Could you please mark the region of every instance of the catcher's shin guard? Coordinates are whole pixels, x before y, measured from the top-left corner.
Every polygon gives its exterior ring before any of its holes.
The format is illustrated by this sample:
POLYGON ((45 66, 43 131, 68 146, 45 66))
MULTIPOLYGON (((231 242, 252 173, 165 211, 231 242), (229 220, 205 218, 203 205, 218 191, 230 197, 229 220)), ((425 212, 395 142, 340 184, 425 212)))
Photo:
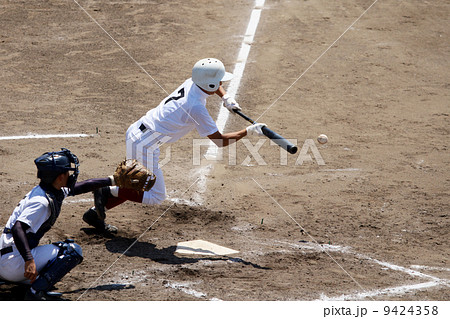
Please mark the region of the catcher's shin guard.
POLYGON ((83 259, 81 247, 68 239, 64 242, 53 243, 59 247, 61 247, 57 257, 49 262, 40 273, 38 278, 33 283, 31 287, 34 291, 38 292, 42 291, 46 292, 58 282, 77 265, 81 263, 83 259))

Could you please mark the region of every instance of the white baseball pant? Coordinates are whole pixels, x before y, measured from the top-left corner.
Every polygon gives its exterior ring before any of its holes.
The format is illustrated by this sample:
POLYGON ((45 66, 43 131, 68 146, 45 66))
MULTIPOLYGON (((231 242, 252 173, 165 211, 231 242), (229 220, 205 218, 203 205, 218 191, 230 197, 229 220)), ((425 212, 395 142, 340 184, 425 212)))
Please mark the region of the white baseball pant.
POLYGON ((151 205, 154 204, 159 204, 165 200, 166 196, 166 190, 163 173, 159 165, 159 159, 160 151, 159 147, 171 139, 169 136, 160 133, 147 128, 138 121, 131 125, 126 132, 126 155, 127 159, 136 159, 155 174, 156 178, 155 185, 148 191, 144 192, 143 200, 142 203, 151 205))
MULTIPOLYGON (((30 281, 24 277, 24 272, 25 262, 15 246, 13 252, 1 256, 0 263, 0 278, 8 281, 22 283, 26 284, 30 284, 30 281)), ((46 265, 50 261, 56 258, 58 254, 59 250, 58 246, 51 244, 46 245, 38 246, 31 250, 32 255, 38 272, 40 272, 46 265)))

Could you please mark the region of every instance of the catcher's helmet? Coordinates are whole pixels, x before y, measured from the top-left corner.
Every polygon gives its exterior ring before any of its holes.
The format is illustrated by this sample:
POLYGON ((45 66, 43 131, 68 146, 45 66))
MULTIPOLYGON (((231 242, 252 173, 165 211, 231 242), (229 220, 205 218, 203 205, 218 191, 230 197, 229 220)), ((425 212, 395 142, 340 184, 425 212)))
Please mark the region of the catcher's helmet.
POLYGON ((226 72, 223 63, 217 59, 211 58, 207 58, 199 61, 195 64, 192 70, 192 79, 194 83, 204 90, 210 92, 214 92, 218 90, 221 81, 227 81, 233 79, 233 74, 226 72))
POLYGON ((38 171, 37 176, 42 182, 51 184, 55 180, 57 176, 68 171, 73 171, 74 173, 69 176, 68 184, 67 186, 72 189, 77 179, 79 171, 78 169, 79 163, 78 158, 71 152, 67 148, 63 148, 58 152, 48 152, 35 159, 34 161, 38 171), (75 165, 72 168, 72 162, 75 165))

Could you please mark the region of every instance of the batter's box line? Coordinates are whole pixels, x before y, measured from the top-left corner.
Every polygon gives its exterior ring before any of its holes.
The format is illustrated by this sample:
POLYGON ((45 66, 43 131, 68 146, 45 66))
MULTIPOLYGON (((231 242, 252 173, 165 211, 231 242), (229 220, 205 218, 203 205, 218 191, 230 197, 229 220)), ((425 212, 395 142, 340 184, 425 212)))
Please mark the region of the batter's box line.
POLYGON ((443 271, 450 272, 450 268, 440 267, 427 266, 419 265, 411 265, 410 268, 417 269, 422 269, 432 271, 443 271))
MULTIPOLYGON (((292 247, 313 250, 319 252, 326 251, 352 255, 360 259, 364 259, 395 271, 403 272, 411 276, 429 280, 429 281, 422 283, 392 287, 345 295, 346 294, 336 297, 329 297, 322 293, 319 300, 333 301, 350 300, 360 300, 366 298, 370 298, 383 295, 402 294, 410 291, 427 289, 439 286, 445 286, 450 287, 450 281, 448 280, 426 274, 415 270, 376 259, 364 254, 354 252, 352 247, 344 247, 336 245, 330 245, 326 244, 320 245, 312 243, 304 244, 296 244, 288 242, 279 241, 275 241, 276 243, 288 245, 292 247)), ((428 266, 424 266, 414 265, 415 268, 423 268, 427 270, 428 266)))
POLYGON ((430 282, 408 285, 393 287, 365 292, 346 295, 342 295, 337 297, 329 297, 322 293, 320 297, 317 301, 342 301, 361 300, 367 298, 371 298, 380 296, 404 294, 416 290, 421 290, 433 288, 441 285, 441 283, 436 281, 430 281, 430 282))
MULTIPOLYGON (((326 248, 328 247, 333 247, 336 251, 344 252, 340 246, 335 246, 320 244, 307 232, 304 229, 287 211, 253 178, 252 178, 255 183, 290 217, 299 227, 299 228, 311 238, 315 244, 315 248, 320 251, 326 253, 329 258, 341 268, 343 272, 353 280, 357 285, 360 288, 364 291, 363 295, 373 300, 372 296, 372 292, 367 291, 359 282, 354 279, 352 275, 343 268, 343 266, 338 263, 335 258, 332 257, 326 248)), ((421 272, 386 262, 383 262, 368 256, 358 253, 352 253, 359 258, 363 258, 393 270, 401 271, 413 276, 429 279, 432 281, 427 285, 441 285, 450 286, 449 281, 433 276, 421 273, 421 272)), ((346 249, 350 254, 351 248, 346 248, 346 249)), ((418 287, 423 287, 420 283, 418 287)))
MULTIPOLYGON (((291 215, 277 200, 273 197, 252 177, 253 180, 263 191, 276 205, 280 207, 280 208, 301 230, 304 233, 315 243, 320 247, 321 247, 315 238, 302 227, 291 215)), ((335 258, 334 258, 324 249, 322 247, 322 251, 341 269, 358 287, 365 291, 367 290, 347 271, 335 258)))
MULTIPOLYGON (((354 251, 352 247, 348 246, 343 247, 338 245, 318 244, 313 243, 303 244, 296 244, 287 242, 279 241, 275 241, 275 242, 288 245, 292 247, 299 248, 308 249, 320 252, 324 250, 331 252, 337 252, 352 255, 357 257, 361 259, 368 260, 381 266, 388 268, 392 270, 403 272, 411 276, 439 282, 443 284, 448 286, 450 285, 450 281, 445 279, 423 273, 406 267, 400 266, 387 262, 376 259, 364 254, 360 253, 354 251)), ((427 266, 417 266, 417 265, 413 267, 429 267, 427 266)))

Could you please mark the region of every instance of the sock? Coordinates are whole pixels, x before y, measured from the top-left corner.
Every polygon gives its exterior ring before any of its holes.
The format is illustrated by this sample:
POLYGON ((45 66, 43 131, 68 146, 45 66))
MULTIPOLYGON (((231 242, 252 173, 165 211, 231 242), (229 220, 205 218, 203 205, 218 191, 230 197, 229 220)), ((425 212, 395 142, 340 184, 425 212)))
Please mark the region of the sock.
POLYGON ((109 210, 125 202, 127 200, 125 199, 124 199, 116 197, 110 197, 108 200, 106 205, 105 206, 105 210, 109 210))
POLYGON ((119 187, 115 186, 110 186, 110 189, 111 195, 115 197, 119 197, 119 187))
POLYGON ((120 189, 119 188, 118 193, 120 199, 129 200, 135 202, 142 203, 144 193, 129 189, 120 189))
POLYGON ((118 195, 117 197, 109 197, 109 198, 105 207, 106 210, 109 210, 123 203, 128 200, 135 202, 142 203, 143 197, 143 192, 139 192, 134 190, 128 189, 121 189, 117 187, 116 186, 118 195))

